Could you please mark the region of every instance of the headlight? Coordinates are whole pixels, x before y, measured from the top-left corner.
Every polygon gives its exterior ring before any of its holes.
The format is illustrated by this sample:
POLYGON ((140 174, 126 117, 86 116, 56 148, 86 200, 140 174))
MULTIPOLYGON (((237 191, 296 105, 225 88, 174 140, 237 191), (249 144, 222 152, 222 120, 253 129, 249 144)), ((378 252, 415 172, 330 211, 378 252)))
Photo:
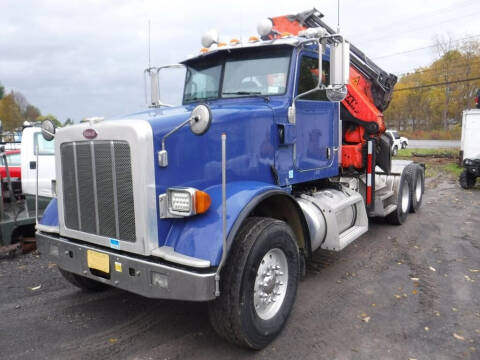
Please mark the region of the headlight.
POLYGON ((176 188, 171 188, 167 189, 167 193, 159 196, 160 218, 167 218, 184 217, 204 213, 209 209, 211 202, 211 198, 207 193, 193 188, 180 187, 176 188))
POLYGON ((175 190, 173 189, 168 191, 169 200, 169 204, 172 211, 177 212, 186 213, 190 213, 192 209, 192 193, 188 190, 182 191, 184 190, 175 190))
POLYGON ((464 161, 464 165, 467 166, 473 165, 473 161, 470 159, 465 159, 464 161))

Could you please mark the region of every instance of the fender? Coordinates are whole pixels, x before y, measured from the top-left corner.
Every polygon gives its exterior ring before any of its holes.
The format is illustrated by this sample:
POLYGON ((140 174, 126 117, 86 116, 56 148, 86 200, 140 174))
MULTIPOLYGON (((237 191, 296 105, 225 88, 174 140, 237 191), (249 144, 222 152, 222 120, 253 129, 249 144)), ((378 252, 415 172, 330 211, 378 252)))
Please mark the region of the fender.
MULTIPOLYGON (((212 202, 209 210, 204 214, 182 219, 173 219, 171 227, 164 245, 173 247, 176 252, 199 259, 209 260, 212 266, 218 266, 222 255, 222 208, 221 185, 216 185, 203 190, 210 195, 212 202)), ((279 193, 289 195, 287 189, 261 182, 245 181, 227 183, 227 247, 229 248, 236 233, 243 221, 260 201, 271 195, 279 193)))

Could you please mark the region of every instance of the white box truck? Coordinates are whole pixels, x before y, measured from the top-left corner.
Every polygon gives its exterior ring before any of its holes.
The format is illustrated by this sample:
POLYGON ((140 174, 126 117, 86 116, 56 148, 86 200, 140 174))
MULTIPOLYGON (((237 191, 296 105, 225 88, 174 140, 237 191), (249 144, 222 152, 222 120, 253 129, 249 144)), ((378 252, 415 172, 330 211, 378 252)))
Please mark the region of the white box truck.
POLYGON ((480 135, 480 109, 471 109, 463 111, 462 124, 462 132, 460 156, 464 169, 460 176, 459 182, 462 187, 466 189, 473 187, 475 185, 476 179, 480 174, 480 143, 479 139, 480 135))

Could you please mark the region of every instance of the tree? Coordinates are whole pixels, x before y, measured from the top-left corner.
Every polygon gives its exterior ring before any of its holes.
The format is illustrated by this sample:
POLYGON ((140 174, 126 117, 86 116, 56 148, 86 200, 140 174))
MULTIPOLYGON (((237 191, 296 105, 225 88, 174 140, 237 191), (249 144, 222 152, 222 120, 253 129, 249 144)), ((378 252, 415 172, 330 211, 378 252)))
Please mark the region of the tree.
POLYGON ((25 120, 31 122, 37 121, 37 118, 41 116, 41 114, 40 110, 36 107, 32 105, 28 104, 30 105, 27 105, 26 109, 23 115, 25 120))
POLYGON ((463 81, 467 79, 480 78, 480 43, 477 39, 460 42, 450 40, 441 42, 437 39, 436 46, 439 56, 432 64, 401 76, 395 88, 391 104, 384 114, 388 126, 394 126, 400 129, 402 125, 414 130, 421 129, 446 129, 451 125, 450 120, 460 121, 463 110, 473 107, 475 94, 475 89, 480 88, 480 80, 463 81))
POLYGON ((23 117, 19 107, 15 101, 13 92, 4 97, 0 101, 0 120, 2 120, 3 130, 12 130, 16 128, 21 126, 23 122, 23 117))
POLYGON ((12 91, 13 96, 16 103, 19 107, 22 114, 24 114, 26 110, 29 103, 25 96, 20 92, 16 91, 12 91))
POLYGON ((0 82, 0 100, 4 97, 4 93, 5 91, 4 87, 0 82))
POLYGON ((37 121, 39 121, 41 122, 45 120, 51 120, 57 128, 58 127, 62 127, 62 123, 53 115, 52 114, 48 114, 44 116, 41 116, 37 117, 37 121))

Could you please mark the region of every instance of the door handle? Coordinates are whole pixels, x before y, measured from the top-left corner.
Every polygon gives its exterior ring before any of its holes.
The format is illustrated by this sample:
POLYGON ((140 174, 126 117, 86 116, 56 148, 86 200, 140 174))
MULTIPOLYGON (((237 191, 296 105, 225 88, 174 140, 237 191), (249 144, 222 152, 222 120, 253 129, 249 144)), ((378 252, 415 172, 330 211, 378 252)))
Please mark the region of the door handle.
POLYGON ((330 160, 332 156, 332 152, 330 147, 327 147, 327 159, 330 160))
POLYGON ((36 161, 30 161, 29 166, 29 168, 33 170, 36 169, 36 161))

